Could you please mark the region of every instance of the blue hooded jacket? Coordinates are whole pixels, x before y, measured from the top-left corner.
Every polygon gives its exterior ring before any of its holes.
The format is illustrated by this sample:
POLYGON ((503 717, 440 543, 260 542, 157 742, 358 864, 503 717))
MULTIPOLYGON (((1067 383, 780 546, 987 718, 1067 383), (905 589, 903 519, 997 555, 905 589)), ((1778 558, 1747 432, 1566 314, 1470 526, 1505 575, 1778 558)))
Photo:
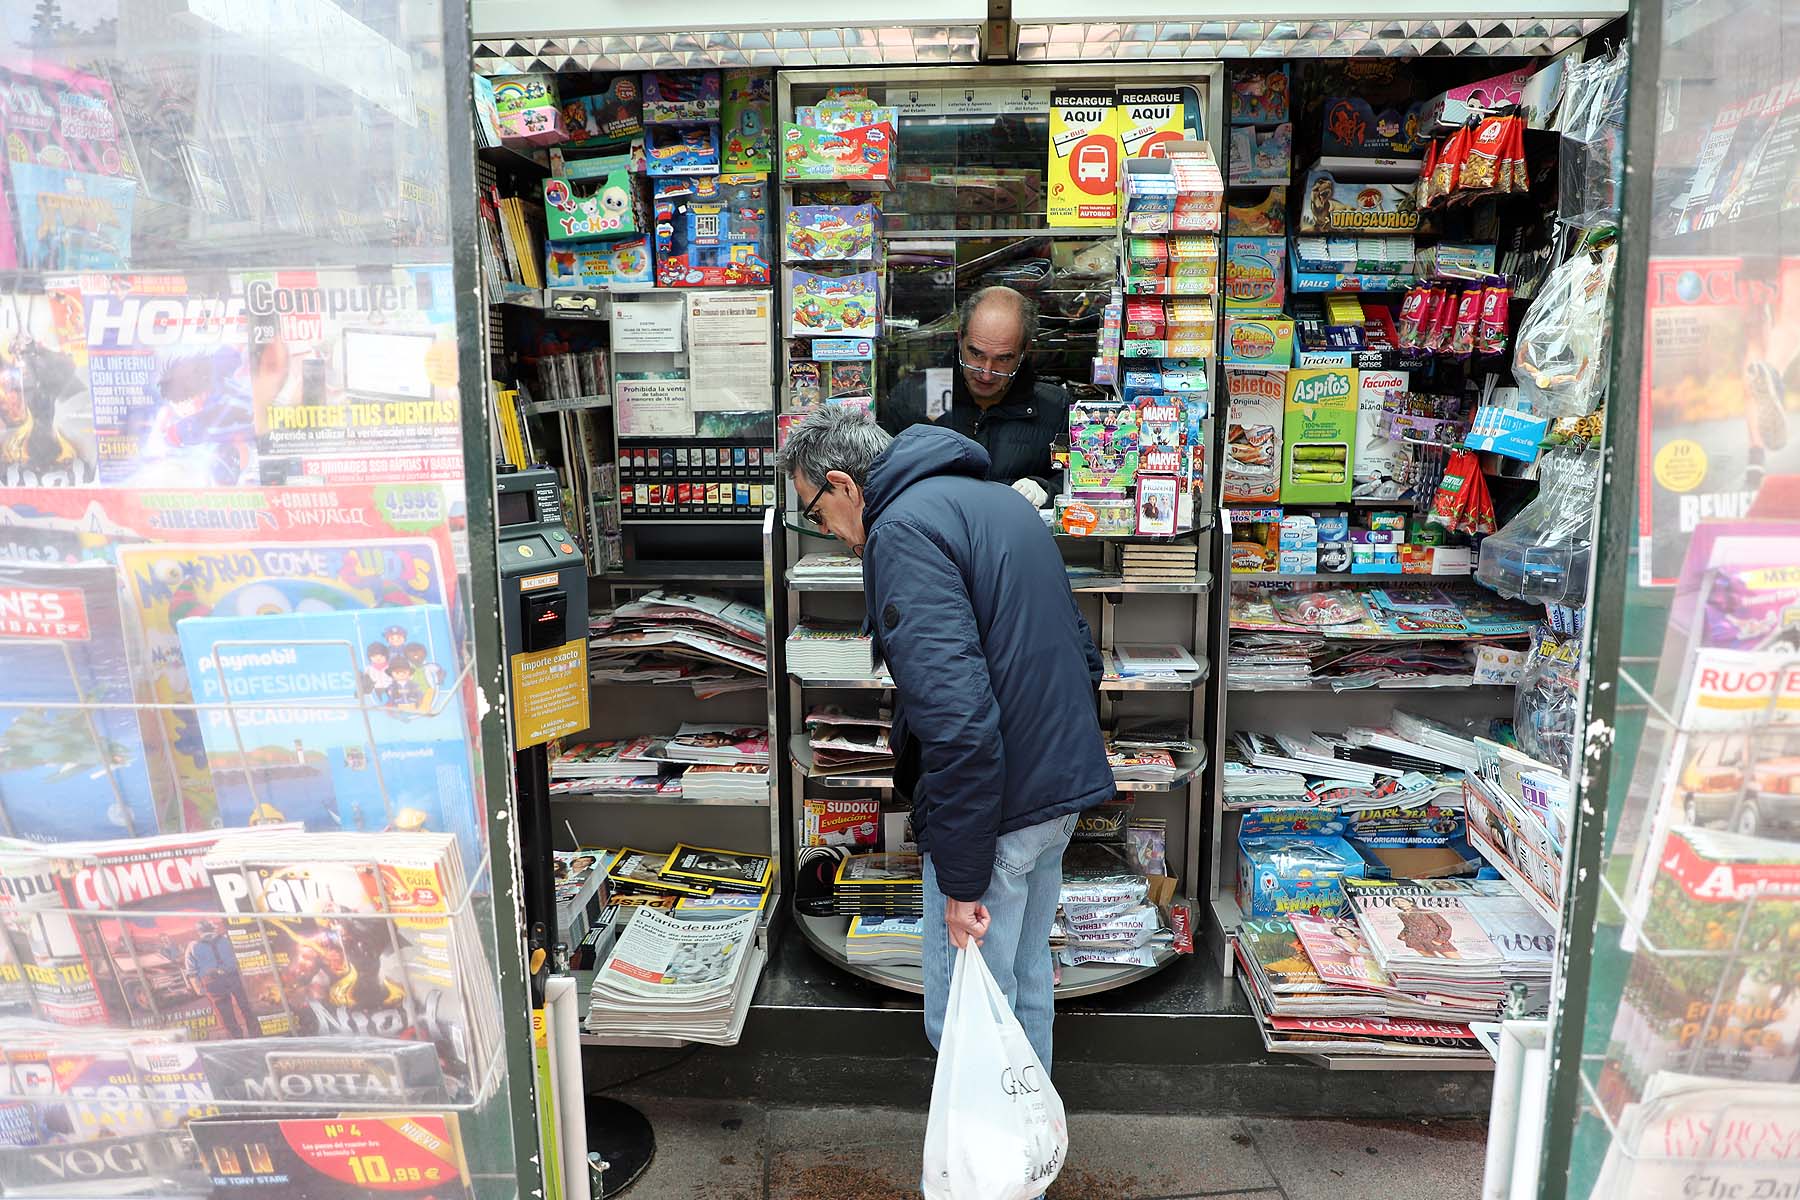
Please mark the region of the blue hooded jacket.
POLYGON ((1055 540, 1030 502, 1003 484, 988 482, 989 456, 977 443, 944 427, 921 425, 904 430, 872 465, 865 489, 863 566, 868 623, 898 691, 892 744, 898 756, 897 789, 911 793, 917 841, 931 854, 940 890, 953 899, 976 901, 989 889, 997 836, 1099 805, 1116 793, 1094 704, 1103 662, 1072 594, 1055 540))

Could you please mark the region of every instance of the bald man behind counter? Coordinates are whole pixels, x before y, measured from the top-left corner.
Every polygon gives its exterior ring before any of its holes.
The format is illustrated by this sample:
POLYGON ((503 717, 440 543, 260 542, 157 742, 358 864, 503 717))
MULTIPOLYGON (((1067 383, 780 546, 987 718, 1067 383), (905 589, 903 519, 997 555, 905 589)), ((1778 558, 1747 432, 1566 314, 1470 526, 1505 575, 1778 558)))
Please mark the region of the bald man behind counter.
MULTIPOLYGON (((1011 288, 996 286, 982 289, 966 299, 960 309, 957 347, 945 364, 951 371, 954 386, 950 406, 935 422, 980 443, 992 461, 989 479, 1008 484, 1042 509, 1061 488, 1061 481, 1051 464, 1051 445, 1066 430, 1069 396, 1060 385, 1037 378, 1031 362, 1031 348, 1037 333, 1037 307, 1033 301, 1011 288)), ((879 423, 891 434, 930 420, 925 372, 916 372, 902 379, 878 409, 879 423)))

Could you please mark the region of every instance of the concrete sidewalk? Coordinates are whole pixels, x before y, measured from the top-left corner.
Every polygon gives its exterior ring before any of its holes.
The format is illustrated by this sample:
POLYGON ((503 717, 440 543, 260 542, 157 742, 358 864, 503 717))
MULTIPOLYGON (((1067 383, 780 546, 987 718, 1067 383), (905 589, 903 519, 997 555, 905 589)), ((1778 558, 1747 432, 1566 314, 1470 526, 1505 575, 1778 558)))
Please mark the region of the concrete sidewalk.
MULTIPOLYGON (((1070 1163, 1049 1192, 1049 1200, 1225 1200, 1254 1197, 1260 1200, 1460 1200, 1479 1196, 1486 1126, 1480 1121, 1384 1122, 1094 1114, 1072 1113, 1070 1163)), ((624 1095, 652 1120, 658 1140, 657 1155, 645 1175, 623 1195, 623 1200, 916 1200, 925 1117, 923 1112, 872 1108, 845 1109, 766 1107, 744 1103, 675 1100, 624 1095)))

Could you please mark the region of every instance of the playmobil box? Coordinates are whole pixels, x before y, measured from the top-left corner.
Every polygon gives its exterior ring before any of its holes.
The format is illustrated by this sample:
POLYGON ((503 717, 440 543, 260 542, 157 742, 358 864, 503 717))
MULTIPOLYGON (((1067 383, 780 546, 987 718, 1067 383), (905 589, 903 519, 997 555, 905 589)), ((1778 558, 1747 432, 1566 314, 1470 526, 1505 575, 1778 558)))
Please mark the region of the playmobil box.
POLYGON ((642 118, 646 124, 661 123, 677 124, 719 122, 721 115, 721 82, 719 72, 710 70, 650 71, 643 76, 642 118))
POLYGON ((595 179, 581 180, 550 178, 542 182, 548 241, 565 242, 592 241, 644 234, 645 230, 638 194, 632 176, 620 168, 595 179))
POLYGON ((783 261, 865 261, 873 258, 877 213, 874 205, 794 205, 786 210, 783 231, 783 261))
POLYGON ((545 281, 547 287, 602 287, 615 284, 640 283, 648 284, 654 281, 650 249, 646 238, 634 237, 606 243, 547 243, 545 281))
POLYGON ((1415 104, 1402 108, 1384 108, 1379 114, 1362 98, 1334 98, 1327 101, 1324 112, 1321 153, 1366 158, 1413 158, 1422 155, 1427 140, 1422 124, 1422 106, 1415 104))
POLYGON ((703 287, 768 283, 772 280, 767 247, 768 231, 767 181, 759 174, 661 179, 654 184, 656 279, 661 286, 703 287))
POLYGON ((721 136, 724 171, 728 173, 769 173, 773 168, 773 76, 771 71, 751 69, 727 69, 724 74, 721 136))
POLYGON ((879 330, 879 272, 862 272, 840 276, 830 276, 794 269, 788 271, 786 332, 788 336, 810 336, 875 335, 879 330))
POLYGON ((782 181, 786 183, 839 183, 855 190, 885 190, 889 185, 895 126, 884 122, 840 131, 825 130, 783 123, 780 141, 782 181))

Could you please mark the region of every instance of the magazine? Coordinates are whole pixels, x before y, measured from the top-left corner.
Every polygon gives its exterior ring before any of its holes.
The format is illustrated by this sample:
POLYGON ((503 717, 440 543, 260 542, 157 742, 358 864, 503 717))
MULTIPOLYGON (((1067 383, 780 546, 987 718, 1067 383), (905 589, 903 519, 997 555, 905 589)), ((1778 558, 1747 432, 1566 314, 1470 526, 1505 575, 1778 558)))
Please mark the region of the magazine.
MULTIPOLYGON (((0 345, 16 348, 16 404, 23 408, 5 417, 8 439, 29 433, 9 449, 7 465, 0 469, 0 486, 92 486, 98 477, 93 407, 88 388, 87 357, 78 282, 72 277, 48 278, 41 293, 0 289, 0 345)), ((4 225, 6 198, 0 187, 0 225, 4 225)), ((0 261, 10 248, 0 229, 0 261)))
POLYGON ((1356 896, 1352 909, 1375 957, 1385 971, 1399 967, 1414 969, 1446 963, 1453 967, 1494 968, 1504 959, 1459 896, 1448 895, 1387 895, 1363 893, 1356 896))
POLYGON ((1391 991, 1391 982, 1375 958, 1355 922, 1343 917, 1331 918, 1291 913, 1289 919, 1320 979, 1328 984, 1374 991, 1391 991))
POLYGON ((665 742, 661 756, 665 761, 724 764, 747 763, 767 763, 769 754, 768 733, 766 727, 684 722, 676 734, 665 742))

